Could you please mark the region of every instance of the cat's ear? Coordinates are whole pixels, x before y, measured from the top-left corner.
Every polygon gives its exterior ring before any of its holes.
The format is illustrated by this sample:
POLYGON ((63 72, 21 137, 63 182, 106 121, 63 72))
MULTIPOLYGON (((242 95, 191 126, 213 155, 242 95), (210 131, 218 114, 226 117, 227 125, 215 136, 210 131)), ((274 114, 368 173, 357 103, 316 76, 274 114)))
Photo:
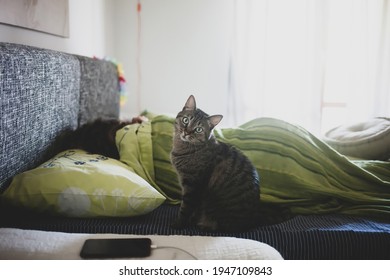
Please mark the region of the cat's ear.
POLYGON ((209 123, 212 127, 212 128, 214 127, 222 120, 223 116, 221 115, 214 115, 210 116, 207 118, 209 123))
POLYGON ((196 103, 195 99, 193 95, 190 95, 190 96, 186 102, 186 103, 183 108, 183 112, 184 110, 188 110, 192 111, 196 110, 196 103))

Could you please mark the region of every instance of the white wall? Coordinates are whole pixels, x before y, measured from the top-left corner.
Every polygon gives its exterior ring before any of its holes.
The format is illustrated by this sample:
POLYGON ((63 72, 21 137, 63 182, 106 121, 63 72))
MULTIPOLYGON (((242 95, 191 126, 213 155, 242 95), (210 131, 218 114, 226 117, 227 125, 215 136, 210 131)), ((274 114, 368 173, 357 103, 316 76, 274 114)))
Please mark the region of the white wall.
POLYGON ((69 38, 64 38, 40 32, 2 24, 0 24, 0 41, 16 43, 56 50, 71 53, 88 56, 94 56, 102 57, 106 55, 113 55, 113 42, 111 28, 113 28, 110 18, 112 0, 69 0, 69 24, 70 34, 69 38))
POLYGON ((172 0, 156 1, 148 0, 142 1, 140 51, 140 63, 141 77, 138 81, 137 64, 137 0, 119 0, 115 1, 117 32, 115 42, 115 52, 117 56, 123 63, 128 84, 129 98, 127 105, 123 109, 123 116, 133 116, 144 109, 158 113, 176 114, 183 106, 189 94, 194 94, 197 99, 198 106, 210 114, 227 114, 226 96, 228 84, 228 72, 231 16, 233 12, 233 0, 172 0), (137 89, 140 85, 140 97, 137 96, 137 89))
POLYGON ((138 43, 137 36, 138 25, 137 16, 137 0, 69 0, 70 38, 63 38, 30 30, 0 24, 0 41, 19 43, 88 56, 107 56, 115 58, 123 64, 127 81, 128 102, 122 109, 122 117, 131 117, 146 109, 152 112, 175 114, 181 109, 190 93, 196 96, 199 107, 211 114, 227 114, 226 96, 228 84, 228 71, 231 17, 233 13, 233 0, 141 0, 142 8, 141 14, 140 63, 141 77, 138 79, 137 64, 138 43), (136 96, 139 88, 140 96, 136 96))

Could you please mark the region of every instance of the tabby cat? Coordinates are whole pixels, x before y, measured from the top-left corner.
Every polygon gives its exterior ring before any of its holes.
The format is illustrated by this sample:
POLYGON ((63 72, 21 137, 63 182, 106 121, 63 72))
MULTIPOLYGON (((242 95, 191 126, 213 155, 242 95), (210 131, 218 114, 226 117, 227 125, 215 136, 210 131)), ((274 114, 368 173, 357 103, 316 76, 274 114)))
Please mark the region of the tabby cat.
POLYGON ((216 140, 213 134, 213 129, 222 119, 223 115, 216 115, 210 116, 196 107, 195 97, 191 95, 188 99, 182 111, 178 113, 175 122, 175 131, 173 141, 173 148, 171 152, 171 161, 179 176, 180 184, 182 188, 182 201, 178 217, 172 226, 176 228, 182 228, 193 224, 203 230, 212 231, 240 231, 248 229, 257 224, 260 195, 259 178, 256 170, 247 157, 234 147, 225 143, 216 140))

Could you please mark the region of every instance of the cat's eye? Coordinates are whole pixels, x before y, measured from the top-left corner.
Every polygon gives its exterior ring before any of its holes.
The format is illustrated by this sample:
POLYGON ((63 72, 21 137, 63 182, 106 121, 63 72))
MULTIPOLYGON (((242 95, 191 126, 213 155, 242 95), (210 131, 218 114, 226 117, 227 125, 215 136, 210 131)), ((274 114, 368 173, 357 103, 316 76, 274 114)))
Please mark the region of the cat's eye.
POLYGON ((182 120, 183 124, 186 125, 189 123, 189 118, 187 117, 183 117, 182 120))
POLYGON ((203 132, 203 128, 201 127, 196 127, 195 130, 196 133, 202 133, 203 132))

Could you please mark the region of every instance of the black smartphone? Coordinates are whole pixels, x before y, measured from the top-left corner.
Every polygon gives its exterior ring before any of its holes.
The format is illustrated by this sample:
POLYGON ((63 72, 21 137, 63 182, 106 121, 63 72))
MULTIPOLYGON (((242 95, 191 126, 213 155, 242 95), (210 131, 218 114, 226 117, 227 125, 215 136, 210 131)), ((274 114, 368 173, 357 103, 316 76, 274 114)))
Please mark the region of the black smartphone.
POLYGON ((146 257, 151 254, 151 239, 147 238, 119 238, 117 239, 90 239, 86 240, 84 244, 80 253, 80 256, 85 259, 94 259, 117 258, 146 257))

